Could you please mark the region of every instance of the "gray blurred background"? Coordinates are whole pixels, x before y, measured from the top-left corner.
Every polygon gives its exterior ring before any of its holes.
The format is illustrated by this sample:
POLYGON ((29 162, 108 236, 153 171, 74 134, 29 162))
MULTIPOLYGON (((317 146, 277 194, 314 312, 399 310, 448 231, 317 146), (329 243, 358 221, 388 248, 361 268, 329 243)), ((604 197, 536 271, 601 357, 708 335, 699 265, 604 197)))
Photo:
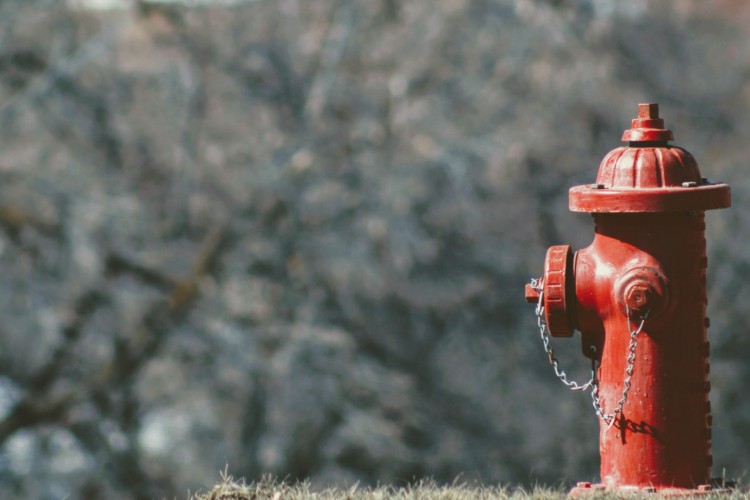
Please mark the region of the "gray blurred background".
MULTIPOLYGON (((545 249, 554 244, 588 245, 594 232, 591 218, 567 211, 567 188, 594 181, 599 162, 620 140, 640 102, 658 102, 677 143, 693 153, 707 178, 731 183, 735 207, 708 215, 715 475, 741 477, 750 467, 750 398, 745 384, 750 376, 748 206, 750 199, 750 7, 745 1, 484 0, 268 0, 188 3, 1 0, 0 13, 0 498, 178 498, 217 481, 220 469, 251 481, 266 472, 291 480, 309 478, 314 485, 403 484, 416 478, 556 485, 597 478, 599 428, 587 395, 569 393, 554 377, 543 354, 531 307, 523 300, 523 284, 541 273, 545 249)), ((580 379, 588 373, 576 338, 555 341, 561 362, 580 379)))

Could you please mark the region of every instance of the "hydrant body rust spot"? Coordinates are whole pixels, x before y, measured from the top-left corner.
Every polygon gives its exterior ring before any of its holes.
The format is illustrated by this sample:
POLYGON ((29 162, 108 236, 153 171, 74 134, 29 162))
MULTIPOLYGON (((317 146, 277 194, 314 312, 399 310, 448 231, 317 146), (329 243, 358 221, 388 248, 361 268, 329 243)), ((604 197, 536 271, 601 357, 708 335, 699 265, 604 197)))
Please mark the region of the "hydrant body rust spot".
MULTIPOLYGON (((612 151, 602 161, 595 184, 572 187, 569 198, 570 210, 592 213, 596 225, 593 244, 573 254, 566 245, 549 249, 542 278, 527 286, 526 301, 536 302, 543 338, 545 325, 552 336, 570 336, 575 329, 582 333, 583 353, 593 361, 592 393, 600 424, 601 479, 605 487, 623 490, 635 487, 668 492, 677 489, 695 490, 711 481, 711 425, 708 375, 705 210, 730 207, 731 201, 729 185, 709 183, 701 176, 696 161, 686 150, 666 144, 674 138, 659 117, 657 104, 640 104, 639 115, 622 138, 630 144, 612 151)), ((557 362, 548 347, 549 360, 557 362)))

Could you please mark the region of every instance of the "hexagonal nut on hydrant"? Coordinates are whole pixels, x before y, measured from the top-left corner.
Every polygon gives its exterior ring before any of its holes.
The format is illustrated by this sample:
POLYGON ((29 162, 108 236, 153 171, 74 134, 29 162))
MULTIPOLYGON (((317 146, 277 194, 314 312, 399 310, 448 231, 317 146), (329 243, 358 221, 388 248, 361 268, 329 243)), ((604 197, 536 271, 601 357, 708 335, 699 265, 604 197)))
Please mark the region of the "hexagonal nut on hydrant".
POLYGON ((632 310, 642 314, 649 310, 658 299, 655 292, 649 284, 639 281, 631 283, 624 289, 624 303, 632 310))
POLYGON ((641 316, 648 314, 648 319, 654 319, 663 314, 669 303, 670 296, 669 283, 665 276, 655 268, 645 267, 630 269, 617 280, 616 291, 618 301, 624 315, 629 310, 641 316))

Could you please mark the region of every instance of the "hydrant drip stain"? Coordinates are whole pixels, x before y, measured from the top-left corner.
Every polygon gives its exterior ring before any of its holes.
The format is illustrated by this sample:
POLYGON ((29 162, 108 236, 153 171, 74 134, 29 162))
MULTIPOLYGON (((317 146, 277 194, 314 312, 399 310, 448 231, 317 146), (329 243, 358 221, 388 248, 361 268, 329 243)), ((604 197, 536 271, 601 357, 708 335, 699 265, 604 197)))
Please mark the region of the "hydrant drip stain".
POLYGON ((667 144, 674 137, 658 114, 658 104, 639 104, 638 116, 622 137, 629 145, 612 150, 602 161, 594 184, 573 187, 569 194, 570 210, 593 214, 596 235, 591 245, 574 253, 567 244, 548 249, 543 277, 526 286, 527 301, 539 302, 540 324, 548 327, 550 336, 570 337, 576 329, 581 332, 583 354, 592 359, 594 405, 600 417, 601 484, 580 483, 571 493, 578 494, 596 489, 635 490, 670 493, 706 492, 711 489, 711 422, 709 396, 709 346, 707 338, 706 249, 704 211, 731 206, 730 186, 702 178, 696 161, 686 150, 667 144))

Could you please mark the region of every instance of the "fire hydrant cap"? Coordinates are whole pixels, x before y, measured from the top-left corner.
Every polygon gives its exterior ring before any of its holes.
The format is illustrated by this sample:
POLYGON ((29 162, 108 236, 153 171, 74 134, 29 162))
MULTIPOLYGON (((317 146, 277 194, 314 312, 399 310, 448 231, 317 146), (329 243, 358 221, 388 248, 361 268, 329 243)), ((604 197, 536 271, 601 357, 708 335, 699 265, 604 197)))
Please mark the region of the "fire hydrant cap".
POLYGON ((632 128, 623 134, 623 141, 630 141, 628 146, 614 149, 602 159, 595 184, 572 187, 570 191, 569 206, 572 211, 596 213, 669 212, 725 208, 731 206, 731 193, 728 185, 711 183, 701 176, 697 163, 691 154, 682 148, 667 145, 667 141, 673 139, 673 133, 665 128, 664 120, 659 117, 657 104, 639 104, 637 119, 632 120, 632 128))

